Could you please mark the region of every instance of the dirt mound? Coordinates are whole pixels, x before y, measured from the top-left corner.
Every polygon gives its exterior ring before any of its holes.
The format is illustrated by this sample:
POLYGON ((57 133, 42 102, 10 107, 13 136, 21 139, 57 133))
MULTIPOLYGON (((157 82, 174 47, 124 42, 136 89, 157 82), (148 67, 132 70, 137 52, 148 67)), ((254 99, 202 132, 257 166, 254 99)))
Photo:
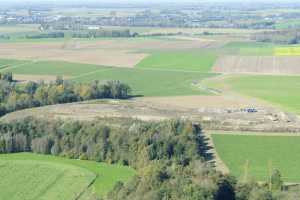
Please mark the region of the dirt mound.
POLYGON ((213 68, 213 72, 226 73, 248 73, 271 74, 292 74, 290 75, 300 74, 300 69, 299 65, 300 61, 300 57, 296 56, 223 56, 217 60, 213 68))
POLYGON ((141 100, 139 99, 135 99, 131 100, 116 100, 94 101, 48 106, 37 108, 24 110, 11 113, 3 117, 2 120, 11 120, 23 118, 29 116, 52 118, 66 118, 76 120, 91 120, 99 118, 134 118, 146 121, 158 121, 175 118, 188 119, 201 124, 204 129, 209 130, 247 131, 276 132, 300 132, 300 120, 297 116, 275 110, 271 108, 218 108, 193 107, 189 108, 185 107, 180 108, 175 105, 168 106, 168 104, 141 100))

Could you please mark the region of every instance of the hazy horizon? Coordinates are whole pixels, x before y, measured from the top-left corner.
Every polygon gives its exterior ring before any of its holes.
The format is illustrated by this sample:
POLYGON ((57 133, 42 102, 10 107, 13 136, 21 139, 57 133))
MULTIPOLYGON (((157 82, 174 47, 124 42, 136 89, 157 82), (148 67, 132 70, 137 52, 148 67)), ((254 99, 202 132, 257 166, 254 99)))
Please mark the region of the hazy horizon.
POLYGON ((15 2, 23 3, 27 2, 38 3, 85 3, 157 3, 161 2, 174 3, 191 3, 216 2, 240 2, 242 3, 249 2, 274 3, 287 3, 300 2, 300 0, 83 0, 45 0, 42 2, 39 0, 0 0, 0 2, 11 3, 17 3, 15 2))

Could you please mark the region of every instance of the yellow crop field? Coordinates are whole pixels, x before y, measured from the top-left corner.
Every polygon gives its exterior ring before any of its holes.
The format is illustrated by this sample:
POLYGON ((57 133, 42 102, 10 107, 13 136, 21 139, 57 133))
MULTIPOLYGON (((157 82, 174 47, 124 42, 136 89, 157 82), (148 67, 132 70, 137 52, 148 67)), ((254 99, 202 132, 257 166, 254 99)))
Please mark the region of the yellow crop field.
POLYGON ((277 47, 279 48, 274 48, 274 55, 279 56, 300 56, 300 47, 277 47))

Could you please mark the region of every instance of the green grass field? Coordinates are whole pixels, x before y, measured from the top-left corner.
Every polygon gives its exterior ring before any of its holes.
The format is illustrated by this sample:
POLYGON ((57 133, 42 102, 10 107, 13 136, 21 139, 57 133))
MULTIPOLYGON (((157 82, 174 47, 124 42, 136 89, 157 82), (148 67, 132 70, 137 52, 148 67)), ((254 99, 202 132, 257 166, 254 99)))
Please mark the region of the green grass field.
POLYGON ((248 169, 248 175, 260 181, 265 181, 269 178, 270 168, 277 169, 281 171, 284 181, 289 182, 300 182, 300 160, 298 159, 300 150, 300 137, 294 136, 263 136, 229 135, 223 135, 213 134, 213 141, 216 147, 218 154, 228 167, 233 175, 242 178, 245 176, 245 168, 248 169), (247 167, 247 163, 249 163, 247 167))
POLYGON ((242 76, 227 78, 220 84, 225 84, 231 87, 233 90, 245 95, 259 98, 266 101, 287 111, 293 112, 300 113, 300 93, 298 92, 300 89, 300 76, 276 76, 263 75, 259 76, 242 76))
MULTIPOLYGON (((9 71, 15 74, 36 75, 57 75, 74 76, 78 76, 83 74, 92 72, 101 69, 100 66, 87 64, 82 64, 74 63, 59 61, 38 61, 36 62, 26 61, 25 60, 23 64, 21 61, 14 61, 17 63, 9 65, 11 66, 7 68, 3 71, 9 71)), ((0 65, 2 61, 0 59, 0 65)))
POLYGON ((298 28, 300 27, 300 23, 299 20, 287 20, 289 21, 284 21, 276 23, 275 26, 276 29, 285 29, 298 28))
MULTIPOLYGON (((26 61, 25 65, 20 62, 2 70, 3 71, 9 71, 15 74, 32 75, 60 75, 69 76, 71 80, 82 82, 90 82, 94 80, 120 80, 130 85, 133 90, 133 95, 156 96, 168 96, 185 95, 208 94, 208 92, 200 89, 196 86, 194 84, 206 78, 214 76, 214 74, 197 72, 187 72, 159 69, 149 69, 137 68, 129 69, 108 67, 104 67, 93 65, 62 62, 46 61, 30 62, 26 61)), ((0 60, 0 64, 6 62, 0 60)))
MULTIPOLYGON (((90 161, 74 160, 58 157, 34 154, 30 153, 20 153, 16 154, 4 154, 0 155, 0 179, 0 199, 20 200, 21 199, 41 199, 50 200, 55 199, 60 200, 76 199, 80 193, 84 192, 91 183, 92 185, 88 188, 87 192, 94 192, 99 195, 103 196, 112 189, 116 182, 121 181, 125 182, 129 179, 134 176, 135 172, 133 169, 117 165, 111 165, 103 163, 99 163, 90 161)), ((85 194, 82 196, 88 196, 91 194, 85 194)))
POLYGON ((22 64, 29 63, 29 61, 16 60, 10 59, 0 59, 0 70, 6 68, 13 66, 19 65, 22 64))
POLYGON ((153 53, 153 54, 147 57, 138 64, 137 63, 136 67, 141 68, 160 69, 177 70, 187 71, 206 72, 210 72, 211 69, 217 58, 217 57, 218 56, 213 53, 207 53, 199 51, 199 52, 195 50, 196 51, 189 51, 159 52, 153 53))
POLYGON ((132 87, 134 95, 155 96, 169 96, 192 95, 210 94, 208 92, 200 89, 192 83, 197 83, 202 80, 211 77, 215 75, 206 73, 186 72, 180 72, 164 70, 133 69, 106 68, 108 69, 101 71, 85 76, 80 77, 73 80, 83 82, 88 82, 92 80, 120 80, 128 84, 132 87))

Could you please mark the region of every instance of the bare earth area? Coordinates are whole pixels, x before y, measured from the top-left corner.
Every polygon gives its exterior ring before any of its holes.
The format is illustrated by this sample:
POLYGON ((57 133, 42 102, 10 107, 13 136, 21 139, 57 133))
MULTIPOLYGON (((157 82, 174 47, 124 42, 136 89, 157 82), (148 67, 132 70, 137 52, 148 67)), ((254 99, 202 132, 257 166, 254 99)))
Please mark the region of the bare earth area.
POLYGON ((71 44, 55 43, 15 43, 10 43, 6 44, 0 44, 0 58, 10 59, 29 60, 48 60, 63 61, 90 64, 121 67, 131 67, 135 65, 147 56, 147 54, 139 53, 131 53, 130 50, 117 50, 101 49, 101 45, 100 43, 97 49, 97 44, 95 44, 91 47, 87 48, 75 45, 71 47, 65 45, 69 45, 71 44))
POLYGON ((133 67, 146 57, 149 55, 138 51, 157 49, 180 49, 203 48, 208 47, 218 42, 210 40, 171 40, 149 39, 134 39, 130 40, 116 39, 114 40, 97 40, 85 41, 73 40, 58 42, 30 43, 5 43, 0 45, 0 58, 24 60, 49 60, 73 62, 78 63, 102 65, 103 66, 128 67, 133 67))
POLYGON ((226 108, 233 109, 237 109, 245 107, 261 107, 259 104, 251 99, 249 99, 241 97, 238 98, 227 95, 215 95, 213 96, 186 96, 164 97, 144 97, 139 99, 139 100, 148 104, 150 104, 158 106, 162 106, 175 109, 176 110, 181 108, 184 109, 195 109, 199 108, 218 109, 222 109, 226 108))
POLYGON ((77 120, 92 120, 98 118, 112 117, 121 118, 134 118, 147 121, 158 121, 173 118, 189 119, 196 122, 200 122, 205 130, 250 131, 275 132, 300 132, 300 119, 295 115, 282 112, 270 107, 259 106, 255 107, 256 112, 249 112, 247 107, 240 107, 222 108, 217 106, 208 107, 197 105, 193 105, 177 107, 175 103, 170 103, 156 100, 137 98, 138 99, 126 100, 107 100, 65 104, 55 105, 23 110, 8 114, 1 119, 6 120, 11 120, 21 118, 28 116, 32 116, 52 118, 67 118, 77 120))
POLYGON ((248 73, 271 74, 289 74, 293 75, 296 74, 300 74, 300 69, 299 65, 300 61, 300 56, 223 56, 217 60, 213 68, 213 72, 226 73, 248 73))

